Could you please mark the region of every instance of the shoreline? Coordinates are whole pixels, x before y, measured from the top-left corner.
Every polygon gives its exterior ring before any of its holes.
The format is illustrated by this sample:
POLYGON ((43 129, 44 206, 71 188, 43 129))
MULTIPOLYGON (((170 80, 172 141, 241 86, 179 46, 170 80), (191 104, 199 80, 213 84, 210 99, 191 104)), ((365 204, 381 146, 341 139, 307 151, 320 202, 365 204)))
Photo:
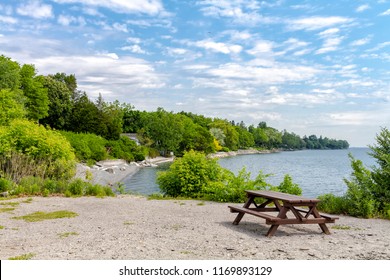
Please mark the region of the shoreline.
POLYGON ((208 155, 209 158, 222 158, 236 156, 242 155, 261 154, 266 154, 282 152, 285 150, 277 149, 267 150, 247 149, 240 149, 236 151, 222 152, 218 152, 208 155))
POLYGON ((84 164, 77 163, 76 170, 75 179, 79 179, 95 184, 112 187, 121 182, 126 178, 135 174, 142 168, 154 168, 160 164, 168 162, 172 162, 174 158, 157 157, 155 158, 147 159, 141 162, 131 162, 129 163, 124 160, 119 159, 113 160, 106 160, 97 162, 94 166, 90 167, 84 164))
MULTIPOLYGON (((149 158, 141 162, 131 162, 129 163, 124 160, 119 159, 98 161, 95 165, 91 167, 81 163, 77 163, 76 170, 75 179, 81 179, 90 183, 113 187, 115 185, 122 182, 126 178, 132 176, 138 172, 142 168, 154 168, 163 163, 174 161, 175 157, 164 157, 160 156, 155 158, 149 158)), ((210 158, 222 158, 242 155, 259 154, 265 154, 281 152, 283 151, 279 149, 269 150, 245 149, 242 149, 237 151, 223 152, 219 152, 207 155, 210 158)))

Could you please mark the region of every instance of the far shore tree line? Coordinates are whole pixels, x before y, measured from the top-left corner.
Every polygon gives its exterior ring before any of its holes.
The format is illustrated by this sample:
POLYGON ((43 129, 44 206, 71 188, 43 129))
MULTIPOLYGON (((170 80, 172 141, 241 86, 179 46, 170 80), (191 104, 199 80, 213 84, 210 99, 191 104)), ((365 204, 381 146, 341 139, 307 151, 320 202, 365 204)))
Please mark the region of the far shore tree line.
POLYGON ((49 75, 38 75, 35 66, 26 64, 22 65, 4 56, 0 56, 0 98, 1 102, 0 125, 8 125, 13 119, 24 118, 52 129, 77 133, 86 133, 98 135, 108 140, 119 140, 122 133, 137 133, 141 144, 155 153, 159 152, 164 155, 172 152, 177 155, 182 155, 184 151, 193 150, 209 153, 249 148, 266 149, 284 149, 288 150, 305 149, 344 149, 349 147, 349 143, 344 140, 339 140, 313 135, 301 137, 292 132, 278 130, 269 126, 263 120, 256 125, 245 126, 244 122, 236 122, 218 118, 211 118, 187 112, 174 113, 166 111, 162 108, 158 108, 155 112, 149 112, 137 110, 131 104, 116 102, 106 102, 101 95, 93 102, 86 93, 78 90, 76 75, 61 73, 49 75))

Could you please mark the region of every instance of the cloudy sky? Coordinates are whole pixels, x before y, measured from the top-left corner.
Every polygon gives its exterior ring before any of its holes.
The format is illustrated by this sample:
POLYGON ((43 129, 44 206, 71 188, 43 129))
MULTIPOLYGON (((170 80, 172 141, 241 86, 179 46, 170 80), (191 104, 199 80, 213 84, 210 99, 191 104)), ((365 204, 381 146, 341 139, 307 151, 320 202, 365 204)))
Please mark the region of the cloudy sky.
POLYGON ((41 74, 53 74, 59 72, 76 75, 80 89, 86 91, 93 100, 101 93, 105 100, 130 103, 140 110, 154 111, 159 107, 175 112, 184 111, 257 125, 261 120, 280 130, 285 129, 303 136, 313 134, 348 140, 352 146, 365 146, 373 143, 381 127, 390 127, 390 0, 363 1, 353 0, 326 1, 188 0, 0 0, 0 53, 22 63, 34 64, 41 74))

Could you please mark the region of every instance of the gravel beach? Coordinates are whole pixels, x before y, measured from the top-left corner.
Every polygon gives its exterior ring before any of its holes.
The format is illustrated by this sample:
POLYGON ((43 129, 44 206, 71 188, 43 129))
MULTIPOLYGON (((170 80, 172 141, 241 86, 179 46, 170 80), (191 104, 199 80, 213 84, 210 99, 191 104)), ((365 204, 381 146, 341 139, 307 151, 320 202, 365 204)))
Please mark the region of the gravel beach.
POLYGON ((329 224, 332 235, 323 235, 318 225, 294 225, 280 226, 274 237, 270 238, 264 236, 269 227, 262 219, 246 215, 238 226, 231 224, 236 214, 230 213, 228 204, 190 200, 149 200, 145 197, 128 195, 121 195, 114 197, 101 198, 91 197, 67 198, 63 197, 46 197, 19 198, 0 201, 0 260, 31 253, 32 259, 49 260, 64 260, 73 259, 77 260, 144 259, 152 260, 159 259, 197 259, 201 260, 216 259, 296 259, 300 260, 337 259, 377 259, 390 260, 390 221, 378 219, 361 219, 343 216, 334 224, 329 224), (30 222, 12 218, 40 211, 49 212, 65 210, 77 213, 77 217, 30 222))

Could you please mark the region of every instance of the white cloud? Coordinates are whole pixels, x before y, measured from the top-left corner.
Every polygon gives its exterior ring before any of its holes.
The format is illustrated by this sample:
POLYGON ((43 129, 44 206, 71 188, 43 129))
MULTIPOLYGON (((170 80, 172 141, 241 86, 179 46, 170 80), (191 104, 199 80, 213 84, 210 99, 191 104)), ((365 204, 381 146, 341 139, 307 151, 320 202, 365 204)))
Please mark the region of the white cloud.
POLYGON ((362 12, 367 10, 371 8, 370 5, 366 4, 362 4, 364 5, 359 5, 361 6, 357 7, 355 11, 358 12, 362 12))
POLYGON ((299 19, 295 19, 287 21, 288 25, 288 28, 292 30, 305 30, 310 31, 322 29, 344 24, 352 22, 352 19, 351 19, 347 17, 333 16, 326 17, 318 16, 314 16, 312 17, 307 17, 299 19))
POLYGON ((4 16, 0 15, 0 22, 2 22, 8 24, 15 24, 19 21, 16 18, 8 16, 4 16))
POLYGON ((343 39, 343 37, 336 35, 341 31, 337 28, 331 28, 317 34, 320 35, 318 36, 324 39, 323 46, 322 44, 321 48, 316 51, 316 54, 322 54, 338 50, 338 48, 341 43, 343 39))
POLYGON ((60 15, 57 20, 59 24, 63 25, 64 26, 69 26, 73 23, 78 24, 82 26, 84 26, 86 23, 85 19, 82 17, 76 17, 68 15, 60 15))
POLYGON ((338 48, 343 39, 343 37, 336 37, 332 38, 326 38, 321 48, 316 51, 316 54, 322 54, 338 50, 338 48))
POLYGON ((134 45, 130 46, 126 46, 121 48, 121 50, 133 52, 131 53, 146 54, 148 53, 144 50, 138 45, 134 45))
POLYGON ((312 67, 296 65, 278 65, 276 64, 271 67, 259 67, 232 63, 228 63, 219 66, 218 68, 211 68, 205 72, 212 77, 223 79, 232 79, 236 82, 252 85, 262 85, 283 83, 308 80, 316 75, 320 71, 312 67))
POLYGON ((41 1, 37 0, 31 0, 24 4, 19 5, 16 11, 20 15, 27 16, 39 19, 44 18, 51 18, 54 16, 51 5, 41 3, 41 1))
POLYGON ((381 16, 386 16, 390 15, 390 9, 387 10, 379 14, 381 16))
MULTIPOLYGON (((285 45, 284 52, 295 51, 295 53, 299 52, 296 50, 299 49, 307 47, 310 43, 303 41, 300 40, 295 38, 290 38, 282 43, 284 47, 285 45)), ((301 52, 303 51, 302 49, 301 52)), ((305 50, 307 50, 306 48, 305 50)))
POLYGON ((141 13, 145 14, 154 15, 164 13, 164 9, 161 0, 133 0, 129 1, 117 0, 51 0, 61 4, 72 3, 77 4, 82 4, 87 6, 96 7, 101 7, 106 8, 119 13, 141 13))
POLYGON ((350 43, 352 44, 349 45, 354 46, 360 46, 368 44, 371 41, 371 37, 367 37, 365 38, 361 38, 363 39, 356 40, 350 43))
POLYGON ((126 40, 127 42, 135 44, 139 44, 141 43, 141 39, 136 37, 128 37, 126 40))
POLYGON ((215 42, 210 39, 205 39, 207 40, 195 41, 197 42, 186 41, 187 45, 192 46, 194 46, 215 52, 226 54, 236 54, 241 52, 242 51, 242 47, 240 45, 224 43, 220 42, 215 42))
POLYGON ((94 85, 95 89, 91 94, 97 94, 104 91, 114 94, 119 94, 133 90, 158 88, 162 87, 164 83, 161 78, 150 64, 143 60, 130 57, 118 57, 118 55, 113 53, 91 56, 59 56, 42 58, 35 61, 36 66, 42 71, 51 73, 55 73, 59 71, 67 73, 75 73, 81 88, 94 85), (61 69, 57 69, 60 65, 61 69), (126 87, 122 88, 124 84, 126 87))
POLYGON ((168 54, 172 56, 183 55, 184 55, 189 52, 187 49, 179 48, 174 48, 168 47, 167 50, 168 54))
POLYGON ((272 54, 273 47, 273 43, 269 41, 257 41, 255 44, 254 48, 251 49, 246 52, 254 56, 262 56, 265 54, 272 54))
POLYGON ((358 126, 366 124, 371 124, 375 118, 372 114, 371 112, 339 112, 335 113, 331 113, 327 116, 338 125, 356 125, 358 126))
POLYGON ((122 32, 127 33, 129 32, 127 28, 127 25, 126 24, 114 23, 113 26, 114 30, 116 30, 122 32))
MULTIPOLYGON (((195 2, 199 5, 202 6, 201 11, 207 16, 227 18, 232 18, 236 24, 255 25, 261 23, 266 23, 264 24, 273 23, 279 21, 278 19, 270 17, 263 16, 259 13, 260 5, 267 4, 264 1, 260 3, 258 1, 250 0, 231 1, 229 0, 202 0, 195 2)), ((279 0, 275 5, 280 5, 279 0)))

